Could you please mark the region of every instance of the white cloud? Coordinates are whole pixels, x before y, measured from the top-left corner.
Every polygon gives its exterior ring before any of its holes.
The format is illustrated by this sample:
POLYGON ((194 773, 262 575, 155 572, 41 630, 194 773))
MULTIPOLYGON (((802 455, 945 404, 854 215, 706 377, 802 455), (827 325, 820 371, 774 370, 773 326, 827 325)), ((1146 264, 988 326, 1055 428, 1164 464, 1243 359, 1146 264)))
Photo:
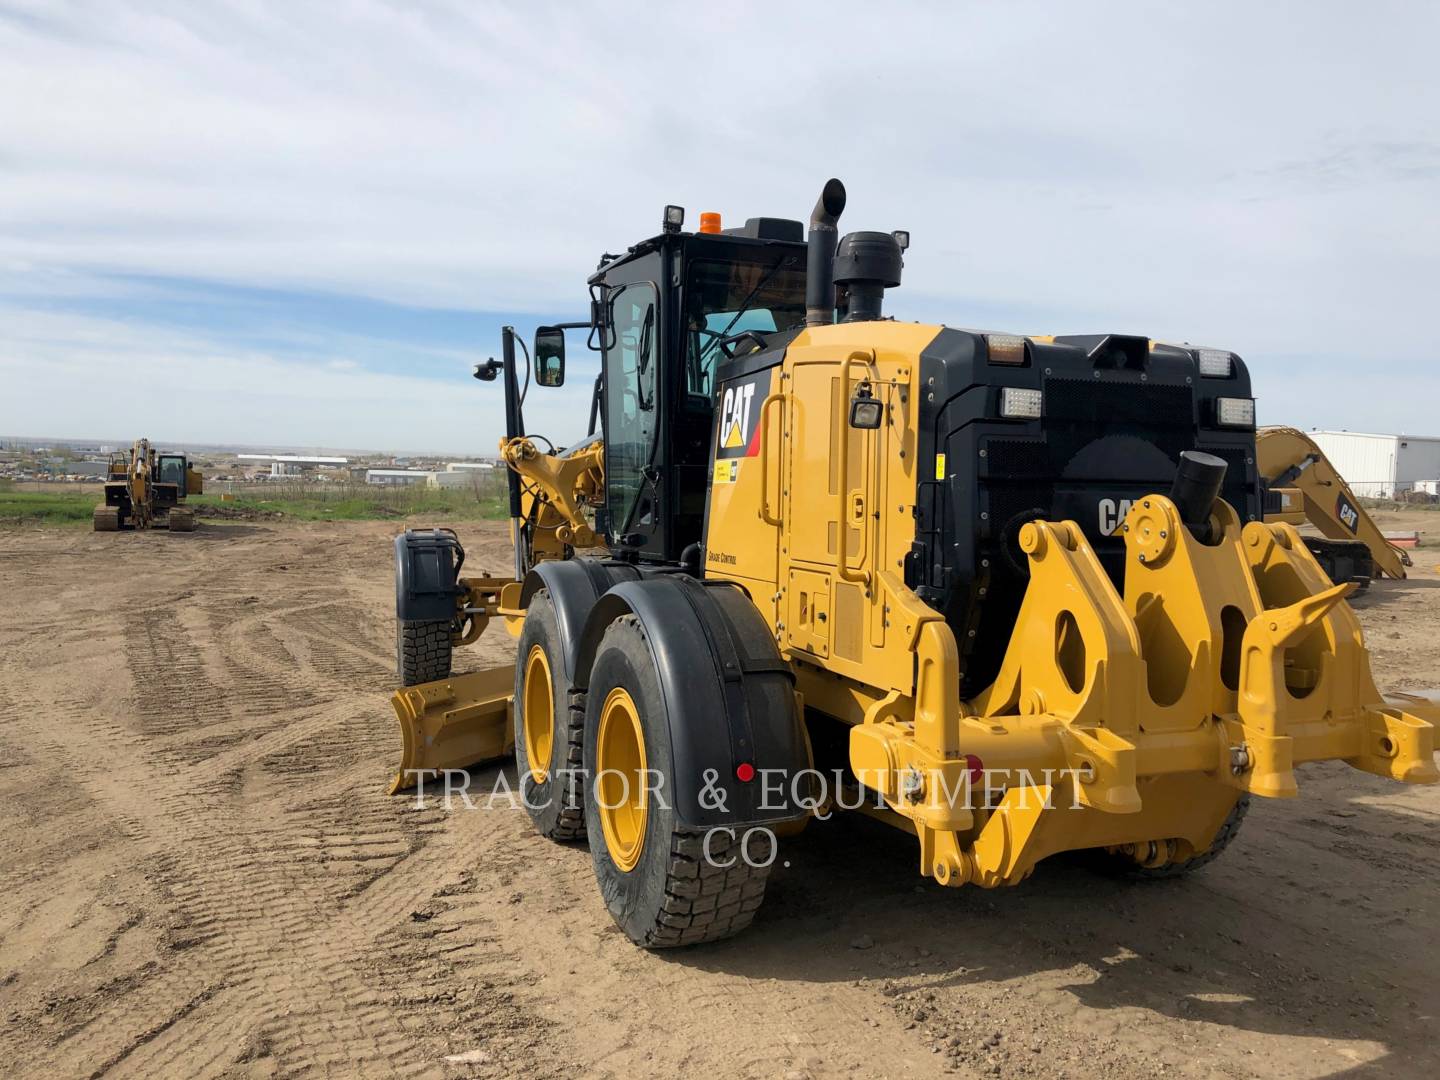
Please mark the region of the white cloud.
MULTIPOLYGON (((145 434, 159 442, 285 445, 386 450, 435 450, 468 455, 494 455, 503 429, 503 408, 498 386, 475 383, 462 368, 452 384, 435 379, 358 370, 349 361, 308 362, 282 361, 261 352, 242 352, 200 336, 104 319, 48 314, 0 307, 0 321, 6 332, 0 343, 0 429, 8 434, 124 437, 145 434)), ((559 430, 572 422, 576 406, 564 393, 533 397, 526 412, 537 430, 559 430)))
MULTIPOLYGON (((911 310, 967 325, 976 311, 1033 310, 1032 331, 1113 329, 1232 346, 1250 359, 1265 387, 1342 412, 1352 426, 1426 426, 1429 405, 1375 394, 1375 371, 1408 371, 1435 356, 1426 318, 1440 274, 1440 92, 1431 57, 1440 8, 1381 4, 1144 4, 762 5, 384 3, 0 3, 0 290, 13 302, 117 271, 358 294, 406 303, 505 312, 582 311, 584 277, 599 256, 653 231, 666 201, 727 214, 804 216, 825 176, 842 175, 852 194, 846 225, 913 230, 906 285, 911 310), (1332 362, 1324 383, 1301 384, 1313 356, 1332 362)), ((356 443, 375 441, 353 421, 334 416, 322 422, 356 443)), ((76 323, 98 368, 113 344, 76 323)), ((217 336, 213 364, 242 362, 217 336)))

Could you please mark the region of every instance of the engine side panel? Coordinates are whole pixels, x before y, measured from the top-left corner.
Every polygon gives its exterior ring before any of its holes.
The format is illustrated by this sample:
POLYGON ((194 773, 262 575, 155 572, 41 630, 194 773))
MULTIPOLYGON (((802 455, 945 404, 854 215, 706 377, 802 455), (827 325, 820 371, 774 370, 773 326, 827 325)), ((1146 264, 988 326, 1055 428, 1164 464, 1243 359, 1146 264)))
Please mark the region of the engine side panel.
POLYGON ((986 334, 882 320, 808 328, 784 346, 738 359, 720 370, 705 540, 705 574, 742 584, 764 615, 787 655, 799 662, 808 700, 806 666, 854 680, 840 697, 914 688, 914 644, 921 621, 939 612, 960 645, 966 697, 988 685, 1007 646, 1029 575, 1018 532, 1030 519, 1076 520, 1118 588, 1123 586, 1122 520, 1136 498, 1170 489, 1180 451, 1201 448, 1230 464, 1222 494, 1245 522, 1260 517, 1253 428, 1226 428, 1217 423, 1217 397, 1250 398, 1249 375, 1237 357, 1227 378, 1201 377, 1194 351, 1121 335, 1025 339, 1022 364, 992 363, 986 334), (848 423, 848 402, 862 381, 884 406, 880 428, 859 430, 848 423), (1039 392, 1039 415, 1004 416, 1006 390, 1039 392))

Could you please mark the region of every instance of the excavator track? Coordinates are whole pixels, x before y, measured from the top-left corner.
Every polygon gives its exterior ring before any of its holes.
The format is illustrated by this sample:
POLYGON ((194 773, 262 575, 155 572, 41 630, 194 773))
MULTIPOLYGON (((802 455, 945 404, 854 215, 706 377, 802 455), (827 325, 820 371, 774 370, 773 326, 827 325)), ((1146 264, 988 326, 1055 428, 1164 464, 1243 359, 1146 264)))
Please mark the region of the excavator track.
POLYGON ((95 507, 93 513, 93 531, 103 531, 107 532, 120 531, 120 511, 119 507, 102 504, 95 507))

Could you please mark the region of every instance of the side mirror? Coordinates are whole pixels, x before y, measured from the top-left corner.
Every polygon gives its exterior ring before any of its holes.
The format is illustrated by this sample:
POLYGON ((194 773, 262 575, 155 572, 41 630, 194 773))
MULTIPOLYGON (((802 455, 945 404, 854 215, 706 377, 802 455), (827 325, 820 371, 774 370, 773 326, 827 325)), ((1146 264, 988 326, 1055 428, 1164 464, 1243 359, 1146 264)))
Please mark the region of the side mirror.
POLYGON ((538 385, 546 387, 558 387, 563 385, 565 369, 565 345, 564 330, 553 327, 543 327, 536 330, 533 351, 535 378, 538 385))
POLYGON ((474 365, 473 376, 477 379, 483 381, 494 381, 502 369, 503 365, 491 357, 486 363, 474 365))

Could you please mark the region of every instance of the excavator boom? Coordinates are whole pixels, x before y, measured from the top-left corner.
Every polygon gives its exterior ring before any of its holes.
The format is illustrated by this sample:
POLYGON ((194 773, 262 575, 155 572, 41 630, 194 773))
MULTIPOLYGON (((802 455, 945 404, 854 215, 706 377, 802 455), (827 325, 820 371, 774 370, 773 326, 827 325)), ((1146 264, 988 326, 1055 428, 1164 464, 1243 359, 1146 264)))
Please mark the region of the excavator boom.
POLYGON ((1257 460, 1261 477, 1268 493, 1266 521, 1299 524, 1308 522, 1330 540, 1358 542, 1367 547, 1375 570, 1393 579, 1405 579, 1409 556, 1389 542, 1318 445, 1300 430, 1286 427, 1270 427, 1257 430, 1257 460))

